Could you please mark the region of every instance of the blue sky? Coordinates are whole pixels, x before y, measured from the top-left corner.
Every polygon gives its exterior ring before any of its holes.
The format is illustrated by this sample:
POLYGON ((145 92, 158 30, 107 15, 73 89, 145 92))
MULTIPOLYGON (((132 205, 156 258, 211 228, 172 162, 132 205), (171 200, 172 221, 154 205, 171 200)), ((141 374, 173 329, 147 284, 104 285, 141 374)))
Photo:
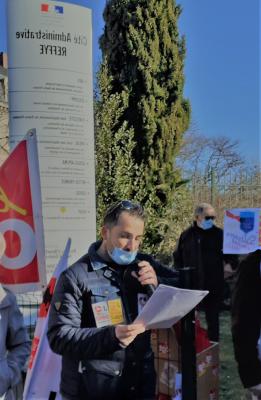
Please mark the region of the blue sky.
MULTIPOLYGON (((260 52, 259 48, 260 32, 260 11, 259 0, 252 0, 248 3, 244 0, 221 0, 217 1, 203 0, 178 0, 184 9, 179 22, 180 32, 186 36, 187 48, 187 54, 185 68, 185 96, 189 98, 192 106, 192 120, 198 132, 207 136, 225 136, 239 141, 241 154, 251 163, 260 163, 261 144, 260 135, 260 79, 259 75, 260 63, 260 52)), ((102 12, 105 4, 105 0, 68 0, 67 2, 85 5, 93 9, 93 40, 94 68, 97 68, 101 56, 98 46, 98 38, 102 32, 103 26, 102 12)), ((4 9, 4 0, 0 0, 0 51, 6 49, 6 19, 4 9)))

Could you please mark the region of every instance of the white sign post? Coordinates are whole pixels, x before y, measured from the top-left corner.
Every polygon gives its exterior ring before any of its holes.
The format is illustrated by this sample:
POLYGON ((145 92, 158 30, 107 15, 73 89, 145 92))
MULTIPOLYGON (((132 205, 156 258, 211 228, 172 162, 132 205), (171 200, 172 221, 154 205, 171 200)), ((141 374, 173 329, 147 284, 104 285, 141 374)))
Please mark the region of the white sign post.
POLYGON ((30 128, 36 128, 38 136, 39 159, 42 195, 47 270, 49 279, 59 258, 63 251, 63 247, 68 237, 72 237, 71 258, 69 262, 73 262, 86 252, 88 246, 96 237, 95 185, 94 152, 93 92, 92 83, 92 36, 91 11, 85 7, 61 2, 32 0, 8 0, 8 57, 10 132, 10 142, 13 147, 30 128))

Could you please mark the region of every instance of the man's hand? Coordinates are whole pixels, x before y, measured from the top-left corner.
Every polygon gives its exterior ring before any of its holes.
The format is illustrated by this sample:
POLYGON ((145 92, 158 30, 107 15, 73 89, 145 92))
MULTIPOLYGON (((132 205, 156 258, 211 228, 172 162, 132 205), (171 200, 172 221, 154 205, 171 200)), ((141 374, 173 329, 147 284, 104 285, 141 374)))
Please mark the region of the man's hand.
POLYGON ((141 284, 142 285, 148 285, 148 284, 152 285, 156 287, 158 286, 158 280, 155 272, 153 268, 148 261, 140 261, 138 264, 139 269, 137 278, 141 284))
POLYGON ((121 344, 125 347, 126 347, 135 339, 137 335, 142 333, 146 330, 145 329, 144 325, 140 323, 135 324, 135 323, 128 325, 117 325, 115 328, 115 332, 116 336, 120 343, 121 344))

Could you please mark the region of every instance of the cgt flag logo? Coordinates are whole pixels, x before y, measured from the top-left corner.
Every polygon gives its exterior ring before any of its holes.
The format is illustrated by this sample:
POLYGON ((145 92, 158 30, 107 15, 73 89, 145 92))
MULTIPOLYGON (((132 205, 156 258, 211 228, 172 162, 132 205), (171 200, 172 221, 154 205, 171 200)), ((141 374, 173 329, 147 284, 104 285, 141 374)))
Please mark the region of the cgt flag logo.
POLYGON ((39 169, 35 131, 30 131, 25 138, 15 148, 4 163, 0 168, 0 233, 4 248, 4 252, 0 260, 0 282, 6 286, 11 286, 16 293, 21 293, 30 290, 38 290, 43 288, 46 284, 43 227, 42 222, 41 199, 39 169))
POLYGON ((42 3, 41 6, 41 12, 44 13, 49 14, 47 13, 54 14, 63 14, 64 12, 64 7, 59 5, 51 5, 46 3, 42 3))

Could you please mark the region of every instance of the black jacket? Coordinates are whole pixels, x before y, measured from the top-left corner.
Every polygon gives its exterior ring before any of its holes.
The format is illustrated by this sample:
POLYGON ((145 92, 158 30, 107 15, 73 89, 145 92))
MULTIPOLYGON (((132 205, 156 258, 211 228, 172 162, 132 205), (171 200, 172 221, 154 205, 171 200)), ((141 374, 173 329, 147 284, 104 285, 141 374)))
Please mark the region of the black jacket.
POLYGON ((235 288, 233 295, 232 308, 232 334, 234 346, 235 356, 238 363, 239 374, 244 387, 250 387, 261 383, 261 362, 258 356, 257 343, 260 336, 261 322, 261 278, 260 273, 261 251, 259 250, 250 254, 241 262, 235 288))
POLYGON ((211 291, 209 295, 221 297, 223 295, 224 275, 223 260, 227 263, 231 264, 232 268, 236 268, 237 262, 237 256, 233 255, 223 255, 222 251, 223 245, 223 230, 215 225, 206 231, 198 227, 196 223, 195 223, 183 232, 180 237, 177 248, 173 254, 175 268, 194 267, 195 269, 193 276, 193 289, 202 289, 211 291))
MULTIPOLYGON (((155 376, 153 356, 150 345, 150 331, 140 335, 125 349, 121 348, 115 334, 115 326, 96 327, 92 308, 92 304, 109 299, 105 296, 117 296, 121 298, 127 322, 133 321, 137 315, 137 293, 143 293, 144 289, 135 278, 125 280, 125 276, 129 276, 127 267, 107 264, 97 255, 96 250, 99 243, 91 246, 89 253, 82 258, 62 274, 57 283, 50 310, 48 333, 49 344, 53 351, 62 355, 61 393, 70 400, 90 399, 95 400, 111 399, 116 400, 153 398, 155 391, 155 376), (101 292, 105 287, 107 291, 101 292)), ((138 259, 149 261, 159 277, 159 282, 176 285, 177 279, 174 272, 160 265, 147 255, 138 254, 138 259)))

